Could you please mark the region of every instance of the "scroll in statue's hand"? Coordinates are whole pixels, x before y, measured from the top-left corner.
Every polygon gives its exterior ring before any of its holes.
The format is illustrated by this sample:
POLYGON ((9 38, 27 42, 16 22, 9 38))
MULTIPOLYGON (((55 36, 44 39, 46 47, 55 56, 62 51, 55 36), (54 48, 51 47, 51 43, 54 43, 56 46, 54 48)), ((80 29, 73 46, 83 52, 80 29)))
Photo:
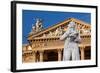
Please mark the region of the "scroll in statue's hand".
POLYGON ((77 37, 78 35, 78 33, 77 32, 73 32, 69 34, 69 37, 77 37))

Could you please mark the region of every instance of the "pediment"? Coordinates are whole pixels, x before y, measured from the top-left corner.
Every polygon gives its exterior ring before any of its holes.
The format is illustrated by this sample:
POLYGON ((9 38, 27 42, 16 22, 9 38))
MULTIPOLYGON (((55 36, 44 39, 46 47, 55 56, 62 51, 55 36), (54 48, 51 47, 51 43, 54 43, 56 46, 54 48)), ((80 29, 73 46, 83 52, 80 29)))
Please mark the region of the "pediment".
POLYGON ((68 23, 72 21, 75 22, 75 23, 77 27, 76 26, 77 30, 81 33, 79 34, 88 34, 86 33, 90 34, 91 32, 91 25, 87 23, 77 19, 73 18, 70 18, 66 20, 52 26, 38 32, 34 33, 31 32, 28 37, 28 40, 31 40, 35 38, 39 38, 50 37, 54 37, 62 35, 66 30, 67 32, 67 25, 70 24, 68 23))

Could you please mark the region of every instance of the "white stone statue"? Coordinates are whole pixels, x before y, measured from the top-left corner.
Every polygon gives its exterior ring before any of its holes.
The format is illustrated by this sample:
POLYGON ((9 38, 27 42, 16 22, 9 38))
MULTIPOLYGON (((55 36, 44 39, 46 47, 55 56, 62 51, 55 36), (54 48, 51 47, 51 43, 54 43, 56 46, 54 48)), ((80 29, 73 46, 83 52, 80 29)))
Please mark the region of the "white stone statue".
POLYGON ((37 19, 36 22, 35 27, 36 25, 36 32, 41 31, 43 27, 42 24, 42 20, 41 19, 37 19))
POLYGON ((68 30, 60 37, 60 40, 64 40, 65 41, 64 46, 63 57, 63 61, 72 60, 80 60, 79 50, 78 43, 80 43, 81 39, 80 38, 79 32, 75 29, 75 23, 74 22, 70 22, 68 26, 68 30))
POLYGON ((34 33, 42 30, 43 28, 42 24, 42 20, 37 18, 36 21, 35 25, 32 25, 32 29, 31 32, 34 33))
POLYGON ((36 31, 36 27, 34 26, 32 26, 32 32, 34 33, 36 31))

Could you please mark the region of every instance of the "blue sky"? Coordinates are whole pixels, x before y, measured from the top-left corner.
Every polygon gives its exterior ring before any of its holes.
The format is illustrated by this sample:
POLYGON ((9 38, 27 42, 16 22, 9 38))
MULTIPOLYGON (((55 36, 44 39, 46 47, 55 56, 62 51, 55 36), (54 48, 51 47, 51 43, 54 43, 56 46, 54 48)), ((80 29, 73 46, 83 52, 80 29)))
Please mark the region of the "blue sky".
POLYGON ((39 18, 43 20, 43 27, 46 28, 58 23, 63 21, 69 18, 75 18, 83 21, 89 23, 91 23, 91 14, 89 13, 81 13, 77 12, 79 13, 73 12, 62 12, 48 11, 43 11, 29 10, 23 10, 22 13, 22 25, 23 23, 22 32, 22 42, 23 44, 28 43, 27 38, 28 35, 32 28, 32 25, 34 25, 36 21, 36 18, 39 18))

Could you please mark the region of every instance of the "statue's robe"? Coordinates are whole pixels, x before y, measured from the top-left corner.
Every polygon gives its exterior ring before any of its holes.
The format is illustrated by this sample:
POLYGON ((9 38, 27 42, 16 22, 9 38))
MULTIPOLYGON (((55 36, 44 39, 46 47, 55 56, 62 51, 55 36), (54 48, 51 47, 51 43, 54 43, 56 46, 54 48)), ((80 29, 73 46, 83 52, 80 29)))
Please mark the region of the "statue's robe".
POLYGON ((64 33, 60 38, 60 40, 64 40, 65 41, 64 45, 63 58, 64 61, 69 60, 80 60, 79 50, 78 43, 80 43, 81 39, 80 38, 79 32, 76 30, 72 28, 68 28, 70 29, 64 33))

